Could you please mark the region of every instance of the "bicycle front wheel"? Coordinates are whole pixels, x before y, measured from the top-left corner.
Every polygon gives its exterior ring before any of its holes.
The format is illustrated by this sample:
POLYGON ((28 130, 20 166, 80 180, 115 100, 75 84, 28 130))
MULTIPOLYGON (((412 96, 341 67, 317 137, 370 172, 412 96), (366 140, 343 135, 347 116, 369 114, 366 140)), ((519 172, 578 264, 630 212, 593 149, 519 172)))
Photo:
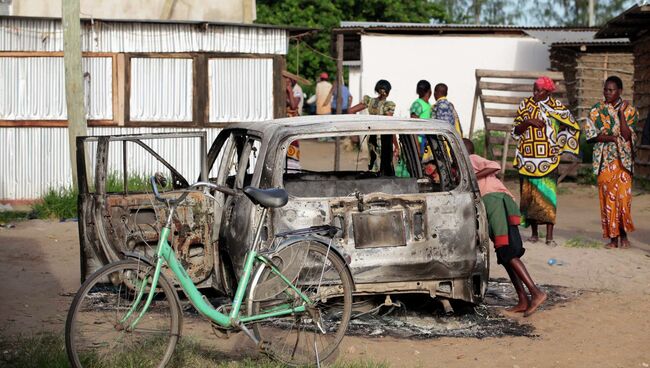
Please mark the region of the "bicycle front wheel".
POLYGON ((170 359, 181 332, 182 314, 176 292, 162 274, 155 289, 150 287, 155 267, 136 260, 122 260, 104 266, 83 283, 76 295, 69 310, 66 323, 65 338, 68 357, 74 368, 131 366, 134 360, 138 362, 138 366, 155 367, 164 367, 170 359), (154 293, 153 300, 144 316, 133 326, 132 322, 138 317, 150 293, 154 293))
MULTIPOLYGON (((314 364, 325 360, 333 354, 340 343, 347 329, 351 314, 353 282, 344 262, 332 249, 317 241, 305 240, 292 245, 278 252, 271 260, 292 283, 299 290, 310 299, 311 305, 307 307, 307 312, 273 318, 254 324, 254 332, 263 343, 266 352, 274 358, 291 365, 314 364)), ((251 314, 259 314, 276 310, 290 306, 296 307, 305 304, 298 294, 284 283, 266 267, 256 285, 252 285, 251 294, 253 298, 251 314)))

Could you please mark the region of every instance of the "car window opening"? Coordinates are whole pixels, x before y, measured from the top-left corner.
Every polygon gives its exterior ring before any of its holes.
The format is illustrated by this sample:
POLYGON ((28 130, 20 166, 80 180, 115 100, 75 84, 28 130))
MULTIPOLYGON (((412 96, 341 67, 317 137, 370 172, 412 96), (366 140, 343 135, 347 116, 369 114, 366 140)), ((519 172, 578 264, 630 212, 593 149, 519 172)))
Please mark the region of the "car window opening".
POLYGON ((452 190, 460 183, 461 172, 458 167, 457 157, 448 139, 444 135, 385 134, 383 135, 364 135, 332 136, 294 139, 289 144, 284 162, 283 181, 284 186, 291 195, 299 197, 338 197, 379 192, 393 195, 441 192, 452 190), (337 154, 336 149, 337 143, 339 148, 337 154))

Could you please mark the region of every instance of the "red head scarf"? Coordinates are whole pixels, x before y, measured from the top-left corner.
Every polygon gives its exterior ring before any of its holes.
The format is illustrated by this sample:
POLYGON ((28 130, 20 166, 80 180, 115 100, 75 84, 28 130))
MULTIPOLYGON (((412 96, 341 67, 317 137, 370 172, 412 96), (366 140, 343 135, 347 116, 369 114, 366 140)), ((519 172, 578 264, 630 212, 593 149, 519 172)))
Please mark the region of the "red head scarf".
POLYGON ((540 76, 535 82, 536 85, 540 88, 549 92, 553 92, 556 88, 554 83, 553 80, 548 77, 544 76, 540 76))

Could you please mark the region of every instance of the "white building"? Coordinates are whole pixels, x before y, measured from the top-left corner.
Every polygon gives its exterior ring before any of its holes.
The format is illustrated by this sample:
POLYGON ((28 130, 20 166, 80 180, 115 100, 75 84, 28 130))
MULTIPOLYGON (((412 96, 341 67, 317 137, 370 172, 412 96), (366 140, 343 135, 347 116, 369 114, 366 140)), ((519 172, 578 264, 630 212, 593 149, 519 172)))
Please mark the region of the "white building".
MULTIPOLYGON (((82 21, 82 47, 88 134, 99 135, 198 130, 207 130, 209 143, 225 123, 239 121, 262 121, 284 115, 285 97, 281 72, 284 68, 290 33, 305 30, 261 25, 191 22, 87 20, 82 21)), ((60 19, 44 18, 0 17, 0 179, 0 200, 7 202, 37 199, 49 188, 70 187, 71 181, 63 64, 63 37, 60 19)), ((183 165, 195 165, 186 159, 187 153, 182 147, 161 146, 156 148, 183 165)))
MULTIPOLYGON (((344 63, 349 69, 349 85, 354 101, 358 102, 363 95, 375 96, 374 85, 380 79, 387 79, 393 85, 389 98, 397 104, 395 116, 408 117, 411 103, 417 98, 416 85, 419 80, 426 79, 433 85, 444 82, 449 88, 449 100, 453 102, 458 112, 465 134, 469 131, 473 100, 476 83, 475 69, 486 69, 519 71, 542 71, 550 68, 549 47, 525 32, 531 29, 509 26, 445 25, 403 23, 342 22, 340 28, 333 30, 334 35, 344 34, 344 63)), ((483 128, 482 114, 478 109, 475 130, 483 128)), ((563 28, 543 28, 548 31, 556 30, 560 32, 568 30, 563 28)))

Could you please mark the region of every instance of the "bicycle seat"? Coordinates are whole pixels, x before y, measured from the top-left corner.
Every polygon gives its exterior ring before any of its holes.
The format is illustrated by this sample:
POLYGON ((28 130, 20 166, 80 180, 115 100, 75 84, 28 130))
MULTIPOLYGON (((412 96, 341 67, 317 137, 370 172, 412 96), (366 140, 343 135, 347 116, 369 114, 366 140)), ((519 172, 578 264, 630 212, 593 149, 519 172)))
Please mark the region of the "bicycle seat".
POLYGON ((277 208, 282 207, 287 204, 288 200, 288 193, 283 189, 279 188, 263 189, 247 186, 243 191, 246 196, 254 203, 268 208, 277 208))

